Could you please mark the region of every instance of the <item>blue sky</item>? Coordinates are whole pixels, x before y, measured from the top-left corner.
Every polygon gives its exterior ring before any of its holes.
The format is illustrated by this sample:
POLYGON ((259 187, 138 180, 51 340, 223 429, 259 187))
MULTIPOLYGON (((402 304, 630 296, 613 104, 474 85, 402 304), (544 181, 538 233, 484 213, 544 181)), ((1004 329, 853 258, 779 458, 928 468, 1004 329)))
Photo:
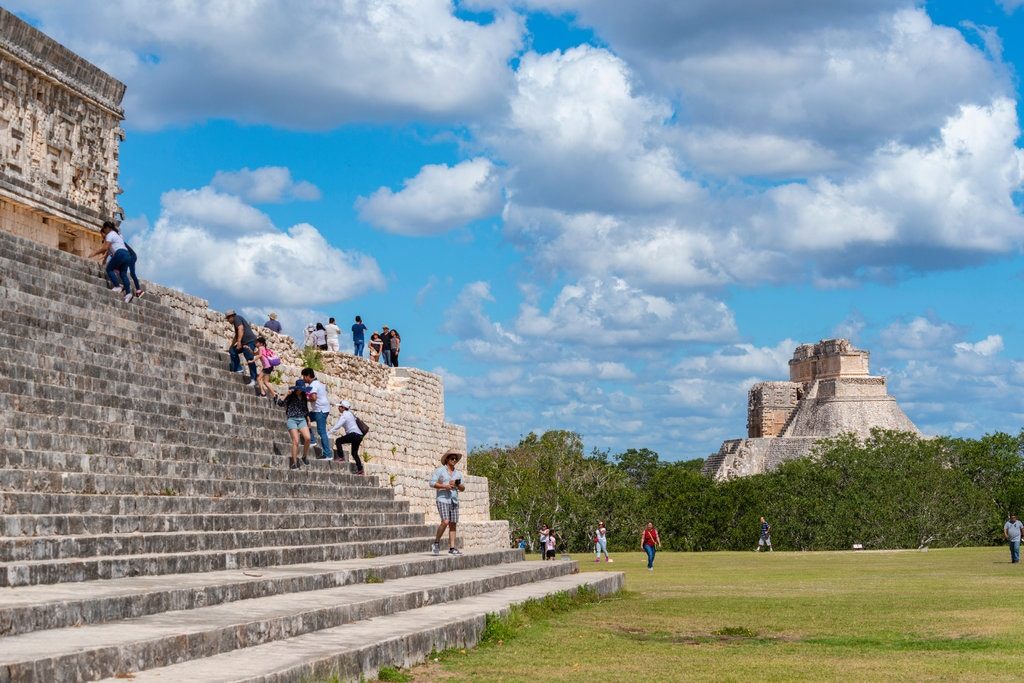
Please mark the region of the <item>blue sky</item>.
POLYGON ((597 448, 651 447, 668 459, 702 457, 745 430, 745 391, 753 381, 786 378, 786 362, 796 344, 842 335, 871 350, 873 370, 889 375, 891 391, 925 433, 969 435, 1022 428, 1024 378, 1018 305, 1024 282, 1024 161, 1020 75, 1024 69, 1024 1, 916 2, 899 0, 673 1, 574 0, 254 3, 16 2, 9 7, 129 84, 121 168, 122 201, 145 276, 259 316, 276 309, 293 332, 310 320, 361 315, 373 329, 387 323, 403 332, 403 362, 445 375, 448 419, 467 425, 471 445, 516 439, 530 430, 573 429, 597 448))

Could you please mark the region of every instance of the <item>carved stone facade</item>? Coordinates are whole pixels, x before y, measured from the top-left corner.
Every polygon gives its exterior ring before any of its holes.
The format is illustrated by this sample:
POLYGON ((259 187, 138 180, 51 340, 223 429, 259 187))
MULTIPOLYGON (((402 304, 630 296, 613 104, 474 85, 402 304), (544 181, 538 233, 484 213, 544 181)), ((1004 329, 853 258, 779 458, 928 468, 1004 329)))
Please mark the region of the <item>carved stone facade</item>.
POLYGON ((0 228, 62 250, 81 255, 99 244, 98 227, 106 220, 122 216, 118 203, 119 145, 125 134, 120 125, 124 117, 121 103, 126 86, 4 9, 0 8, 0 228))
POLYGON ((787 460, 807 456, 817 439, 852 433, 864 438, 874 428, 920 433, 887 391, 885 377, 869 375, 870 352, 856 348, 846 339, 831 339, 798 346, 789 362, 790 381, 761 382, 753 386, 748 393, 748 438, 725 441, 719 451, 705 462, 704 473, 719 480, 767 472, 787 460))

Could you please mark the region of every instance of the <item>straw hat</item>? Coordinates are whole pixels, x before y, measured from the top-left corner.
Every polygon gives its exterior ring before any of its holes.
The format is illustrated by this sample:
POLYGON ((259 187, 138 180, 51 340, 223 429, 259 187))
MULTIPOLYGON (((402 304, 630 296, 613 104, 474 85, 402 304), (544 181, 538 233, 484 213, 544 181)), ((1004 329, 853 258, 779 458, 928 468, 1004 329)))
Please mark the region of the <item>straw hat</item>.
POLYGON ((449 451, 442 455, 441 460, 441 465, 446 465, 448 460, 450 456, 455 456, 456 460, 456 464, 461 460, 462 454, 455 451, 449 451))

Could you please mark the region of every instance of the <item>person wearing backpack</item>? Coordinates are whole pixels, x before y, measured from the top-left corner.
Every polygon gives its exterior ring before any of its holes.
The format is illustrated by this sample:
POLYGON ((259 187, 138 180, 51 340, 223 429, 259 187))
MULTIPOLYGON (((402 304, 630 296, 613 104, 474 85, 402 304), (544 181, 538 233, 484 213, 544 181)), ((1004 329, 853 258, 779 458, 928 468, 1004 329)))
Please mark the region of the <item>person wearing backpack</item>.
POLYGON ((356 475, 364 475, 364 468, 359 455, 359 447, 364 436, 369 430, 368 426, 351 411, 351 404, 347 399, 336 404, 341 411, 337 421, 328 432, 328 436, 337 432, 345 431, 343 435, 335 440, 335 450, 334 461, 344 462, 344 453, 342 445, 346 443, 350 444, 352 459, 356 467, 356 475))
POLYGON ((270 376, 280 364, 280 359, 274 351, 267 346, 267 341, 265 337, 260 336, 255 341, 257 360, 261 364, 262 370, 257 377, 259 395, 262 397, 267 397, 269 391, 275 401, 278 397, 269 380, 270 376))

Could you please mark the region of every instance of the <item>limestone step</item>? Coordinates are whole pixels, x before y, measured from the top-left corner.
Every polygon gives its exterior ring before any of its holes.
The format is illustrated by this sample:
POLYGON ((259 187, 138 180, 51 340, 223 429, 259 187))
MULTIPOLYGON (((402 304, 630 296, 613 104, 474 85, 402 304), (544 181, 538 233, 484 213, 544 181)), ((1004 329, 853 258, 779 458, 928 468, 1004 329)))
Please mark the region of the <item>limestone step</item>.
POLYGON ((128 577, 206 572, 230 569, 299 564, 341 560, 364 557, 422 552, 430 547, 433 539, 433 535, 414 538, 380 539, 342 543, 309 545, 293 545, 126 556, 109 556, 0 564, 0 586, 19 586, 87 581, 128 577))
POLYGON ((192 609, 261 597, 318 590, 365 582, 371 576, 387 581, 414 576, 521 561, 523 553, 516 549, 466 551, 462 556, 436 555, 419 553, 300 565, 263 567, 254 571, 228 570, 205 573, 137 577, 95 582, 26 586, 0 589, 0 637, 36 631, 109 622, 164 612, 192 609))
MULTIPOLYGON (((204 479, 307 483, 311 482, 342 487, 362 487, 377 488, 377 478, 350 474, 343 464, 312 459, 309 466, 299 470, 293 470, 253 465, 215 464, 184 460, 154 459, 87 454, 77 454, 19 450, 0 447, 0 467, 13 470, 42 470, 69 473, 115 474, 160 477, 199 478, 204 479)), ((378 492, 366 497, 390 497, 386 494, 378 492)), ((280 459, 279 466, 286 462, 280 459)))
MULTIPOLYGON (((69 253, 55 250, 50 247, 4 231, 0 236, 0 251, 13 257, 19 266, 23 263, 30 262, 34 265, 49 269, 55 268, 72 269, 86 276, 102 280, 101 271, 102 267, 99 261, 95 259, 88 259, 69 253)), ((16 268, 13 273, 17 272, 16 268)))
MULTIPOLYGON (((54 316, 69 319, 65 330, 98 331, 104 323, 111 330, 125 335, 143 333, 157 334, 176 343, 188 344, 195 338, 186 330, 182 320, 176 317, 172 310, 157 303, 148 301, 148 294, 137 302, 125 303, 119 294, 97 288, 94 295, 83 295, 73 292, 53 292, 44 287, 29 283, 19 283, 5 279, 0 287, 0 294, 4 297, 8 310, 18 316, 50 322, 54 316)), ((132 342, 131 337, 125 336, 120 343, 127 344, 132 342)), ((10 317, 11 321, 17 321, 17 317, 10 317)))
POLYGON ((177 553, 192 551, 227 550, 255 547, 328 544, 426 536, 432 533, 437 524, 424 524, 421 519, 417 524, 376 526, 356 526, 297 528, 258 530, 144 532, 41 537, 0 537, 0 564, 114 555, 126 556, 177 553))
MULTIPOLYGON (((407 667, 425 660, 432 651, 474 646, 485 628, 487 615, 505 613, 512 605, 560 592, 574 593, 584 585, 603 595, 614 593, 623 587, 622 573, 588 573, 568 575, 488 592, 441 604, 430 605, 407 611, 363 620, 253 647, 135 673, 133 681, 203 681, 207 683, 236 683, 244 681, 276 681, 325 680, 336 677, 340 681, 358 681, 373 678, 382 666, 407 667)), ((128 675, 130 670, 117 673, 128 675)))
POLYGON ((395 499, 388 495, 374 497, 371 488, 353 488, 339 491, 329 498, 248 497, 214 498, 203 496, 157 495, 121 495, 0 491, 0 513, 7 515, 49 514, 152 515, 196 514, 285 514, 343 512, 409 512, 409 502, 395 499))
POLYGON ((68 473, 40 470, 0 470, 0 491, 22 492, 100 494, 235 497, 312 498, 331 499, 345 494, 344 488, 349 488, 366 498, 391 498, 393 494, 389 488, 352 485, 348 487, 311 482, 234 480, 199 480, 170 476, 137 476, 112 474, 68 473))
POLYGON ((89 680, 131 671, 140 662, 151 668, 232 652, 380 616, 397 615, 429 605, 444 604, 494 591, 562 576, 573 570, 570 562, 531 563, 519 562, 397 579, 380 583, 351 584, 322 590, 265 597, 178 612, 160 613, 111 623, 35 632, 3 638, 0 645, 0 670, 6 670, 11 678, 40 677, 45 680, 89 680))
POLYGON ((113 515, 97 514, 11 514, 0 517, 0 537, 21 537, 38 539, 57 536, 196 531, 234 531, 394 525, 416 525, 424 523, 422 513, 364 512, 323 512, 319 513, 292 513, 232 515, 222 514, 113 515))

